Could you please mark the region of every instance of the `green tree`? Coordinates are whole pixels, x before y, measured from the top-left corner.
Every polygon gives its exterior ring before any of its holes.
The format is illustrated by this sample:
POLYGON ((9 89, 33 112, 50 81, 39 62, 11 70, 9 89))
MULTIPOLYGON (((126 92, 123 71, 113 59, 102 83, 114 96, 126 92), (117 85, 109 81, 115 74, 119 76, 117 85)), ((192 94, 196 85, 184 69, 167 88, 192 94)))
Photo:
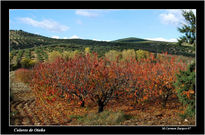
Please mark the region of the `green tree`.
POLYGON ((177 91, 177 95, 179 99, 179 100, 186 108, 184 116, 193 116, 195 113, 195 72, 196 74, 195 67, 195 62, 191 64, 190 64, 187 71, 180 71, 180 73, 176 75, 177 79, 177 80, 175 84, 177 91))
POLYGON ((193 11, 192 10, 186 11, 187 10, 182 10, 182 14, 185 20, 185 24, 182 24, 184 25, 180 28, 178 28, 178 30, 179 32, 184 34, 183 36, 178 39, 178 44, 181 45, 185 43, 186 45, 186 43, 191 44, 194 46, 196 45, 196 17, 193 11))

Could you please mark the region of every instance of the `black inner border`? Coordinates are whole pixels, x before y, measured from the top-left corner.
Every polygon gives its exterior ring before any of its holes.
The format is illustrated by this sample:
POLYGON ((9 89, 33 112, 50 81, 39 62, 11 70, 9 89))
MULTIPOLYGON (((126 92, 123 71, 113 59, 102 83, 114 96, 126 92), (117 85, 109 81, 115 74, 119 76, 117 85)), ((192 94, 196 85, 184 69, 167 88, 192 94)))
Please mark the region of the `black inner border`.
MULTIPOLYGON (((204 19, 204 1, 48 1, 2 1, 1 4, 1 40, 1 53, 2 69, 1 96, 1 132, 10 134, 14 133, 14 128, 30 129, 30 128, 34 129, 36 128, 40 129, 42 128, 46 130, 43 134, 48 134, 46 133, 55 134, 61 134, 65 133, 74 134, 107 134, 105 133, 114 134, 140 134, 144 133, 149 134, 167 134, 165 133, 174 134, 176 133, 181 134, 189 134, 196 133, 194 134, 204 133, 204 69, 204 19), (182 131, 178 130, 162 130, 162 127, 168 127, 166 126, 144 127, 143 126, 137 127, 123 126, 125 127, 104 127, 100 126, 96 127, 86 127, 80 126, 76 127, 57 127, 49 126, 45 127, 37 126, 31 126, 33 127, 25 126, 21 127, 15 126, 9 126, 9 91, 9 54, 8 56, 9 48, 9 9, 197 9, 197 66, 197 120, 196 127, 191 127, 191 129, 182 131)), ((15 134, 23 134, 23 132, 15 132, 15 134)), ((42 134, 39 132, 36 132, 36 134, 42 134)), ((174 127, 181 127, 179 126, 171 126, 174 127)), ((33 131, 32 134, 35 134, 33 131)))

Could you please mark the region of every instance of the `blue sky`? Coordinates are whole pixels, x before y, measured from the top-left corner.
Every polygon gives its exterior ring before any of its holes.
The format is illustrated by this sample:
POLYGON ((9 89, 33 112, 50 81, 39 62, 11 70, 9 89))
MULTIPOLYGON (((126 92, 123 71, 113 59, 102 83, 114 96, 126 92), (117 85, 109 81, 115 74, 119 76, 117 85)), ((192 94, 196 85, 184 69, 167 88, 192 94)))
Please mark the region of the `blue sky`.
POLYGON ((22 30, 33 33, 38 34, 45 36, 54 38, 69 39, 76 38, 107 41, 116 40, 122 38, 133 37, 142 38, 161 41, 175 41, 181 35, 176 29, 184 22, 183 18, 181 14, 181 10, 173 9, 168 10, 168 9, 163 10, 153 9, 155 10, 147 9, 128 9, 130 10, 122 9, 116 9, 118 10, 111 9, 107 10, 99 9, 94 10, 78 9, 39 9, 10 9, 9 14, 9 25, 10 29, 15 30, 22 30))

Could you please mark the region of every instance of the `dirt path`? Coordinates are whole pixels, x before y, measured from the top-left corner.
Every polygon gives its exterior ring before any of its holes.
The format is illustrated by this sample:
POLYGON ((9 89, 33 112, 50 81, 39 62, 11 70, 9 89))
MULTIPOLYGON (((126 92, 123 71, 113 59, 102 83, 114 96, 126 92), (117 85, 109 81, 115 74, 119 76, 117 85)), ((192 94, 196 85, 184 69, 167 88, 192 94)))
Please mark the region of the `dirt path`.
POLYGON ((34 95, 29 87, 25 84, 14 80, 14 72, 11 72, 10 75, 10 95, 12 95, 12 99, 10 102, 10 125, 47 125, 54 124, 49 118, 45 116, 40 118, 38 114, 37 116, 36 109, 38 109, 38 105, 35 103, 35 99, 34 95))

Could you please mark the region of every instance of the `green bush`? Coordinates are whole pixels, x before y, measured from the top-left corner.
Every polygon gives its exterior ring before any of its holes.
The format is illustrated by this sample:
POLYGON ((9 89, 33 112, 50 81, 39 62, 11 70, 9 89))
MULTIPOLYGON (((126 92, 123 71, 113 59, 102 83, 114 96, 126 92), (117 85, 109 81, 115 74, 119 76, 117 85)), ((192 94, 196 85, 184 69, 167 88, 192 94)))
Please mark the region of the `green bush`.
POLYGON ((36 60, 30 60, 29 63, 29 67, 35 67, 33 66, 38 63, 37 62, 36 60))
POLYGON ((175 86, 177 91, 177 95, 179 99, 179 100, 186 108, 184 115, 186 116, 190 116, 191 117, 195 115, 195 72, 195 62, 189 65, 187 70, 185 71, 180 71, 180 73, 176 75, 177 79, 177 82, 176 80, 175 86))
POLYGON ((32 68, 35 64, 34 60, 32 60, 27 58, 23 58, 20 63, 21 63, 21 67, 24 68, 32 68))
POLYGON ((104 111, 101 113, 92 113, 88 114, 83 117, 80 117, 78 120, 80 124, 87 125, 120 125, 121 123, 122 122, 126 120, 131 118, 131 116, 129 115, 123 114, 125 113, 120 111, 118 112, 112 112, 108 111, 104 111))

